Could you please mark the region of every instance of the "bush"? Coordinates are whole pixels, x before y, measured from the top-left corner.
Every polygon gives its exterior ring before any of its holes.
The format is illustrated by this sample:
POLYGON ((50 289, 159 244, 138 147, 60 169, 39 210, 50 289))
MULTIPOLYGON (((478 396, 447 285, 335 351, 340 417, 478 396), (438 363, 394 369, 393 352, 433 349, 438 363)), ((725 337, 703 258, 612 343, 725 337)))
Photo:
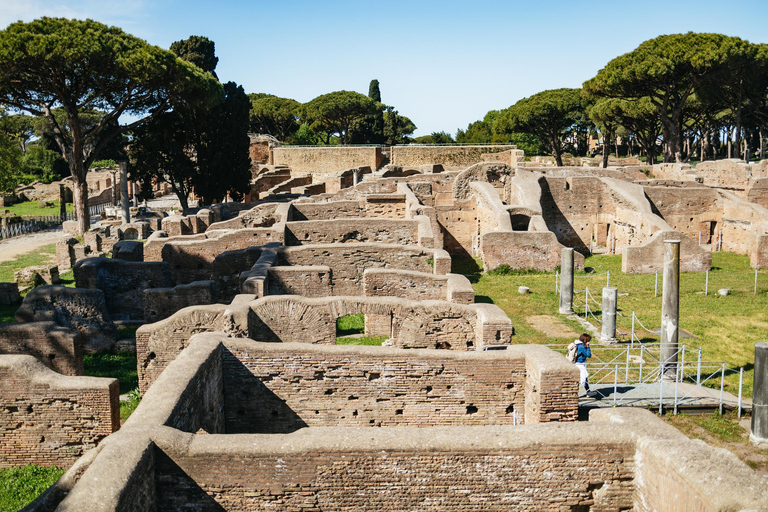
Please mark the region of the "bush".
POLYGON ((30 503, 55 482, 64 473, 63 469, 56 467, 42 467, 31 464, 26 466, 6 469, 0 469, 0 512, 15 512, 30 503))

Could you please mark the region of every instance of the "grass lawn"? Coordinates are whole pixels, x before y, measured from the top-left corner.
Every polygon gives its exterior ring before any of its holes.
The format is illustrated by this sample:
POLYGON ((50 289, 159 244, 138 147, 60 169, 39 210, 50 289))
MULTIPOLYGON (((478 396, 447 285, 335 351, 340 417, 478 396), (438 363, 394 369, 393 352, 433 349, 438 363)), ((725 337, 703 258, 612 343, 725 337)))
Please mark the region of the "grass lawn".
POLYGON ((4 469, 0 469, 0 512, 15 512, 28 504, 54 483, 65 471, 56 467, 42 467, 30 464, 26 466, 4 469))
POLYGON ((56 244, 48 244, 30 253, 18 256, 15 260, 10 261, 0 262, 0 282, 14 282, 14 272, 29 266, 34 266, 47 264, 53 261, 55 257, 56 244))
MULTIPOLYGON (((755 271, 749 267, 749 257, 716 251, 713 255, 713 268, 709 276, 709 295, 704 295, 706 274, 702 273, 682 273, 680 279, 680 327, 693 335, 694 339, 681 339, 680 343, 692 349, 702 348, 702 361, 725 361, 730 369, 744 366, 744 396, 752 397, 754 344, 765 339, 765 331, 768 326, 768 271, 759 271, 757 295, 753 293, 755 271), (730 288, 731 294, 724 297, 717 294, 719 288, 730 288)), ((555 291, 555 273, 536 274, 478 275, 476 270, 468 273, 476 294, 476 302, 494 303, 504 310, 512 320, 515 328, 513 343, 565 344, 572 340, 568 338, 549 338, 531 327, 526 321, 527 317, 537 315, 553 315, 578 332, 584 331, 578 323, 558 314, 558 297, 555 291), (531 293, 522 295, 517 292, 519 286, 528 286, 531 293)), ((574 309, 583 315, 585 290, 587 286, 596 300, 601 301, 601 290, 606 284, 606 271, 610 271, 610 285, 618 288, 618 306, 620 315, 617 320, 618 332, 625 333, 631 332, 631 314, 634 310, 639 321, 652 330, 660 325, 662 276, 659 275, 658 296, 654 295, 655 275, 621 273, 621 255, 598 255, 587 258, 585 266, 593 268, 593 273, 576 272, 575 281, 574 309)), ((726 391, 738 394, 738 372, 726 376, 726 391)), ((478 268, 478 262, 473 259, 455 263, 454 269, 478 268)), ((658 336, 642 331, 638 335, 644 341, 658 341, 658 336)), ((592 302, 589 309, 600 319, 600 306, 592 302)), ((592 323, 599 327, 599 323, 592 319, 592 323)))
POLYGON ((337 338, 336 345, 357 345, 380 346, 387 338, 383 336, 378 336, 370 337, 364 335, 364 314, 356 314, 352 315, 348 315, 338 318, 336 332, 337 338))
POLYGON ((138 387, 137 360, 135 353, 126 351, 115 354, 89 354, 84 356, 84 363, 85 375, 99 377, 110 377, 117 378, 120 383, 120 393, 123 394, 130 392, 138 387))
MULTIPOLYGON (((38 208, 38 201, 33 201, 23 202, 1 208, 9 210, 12 214, 20 216, 41 216, 60 215, 60 202, 57 200, 51 202, 53 206, 45 208, 38 208)), ((67 203, 66 207, 68 214, 73 212, 73 203, 67 203)))

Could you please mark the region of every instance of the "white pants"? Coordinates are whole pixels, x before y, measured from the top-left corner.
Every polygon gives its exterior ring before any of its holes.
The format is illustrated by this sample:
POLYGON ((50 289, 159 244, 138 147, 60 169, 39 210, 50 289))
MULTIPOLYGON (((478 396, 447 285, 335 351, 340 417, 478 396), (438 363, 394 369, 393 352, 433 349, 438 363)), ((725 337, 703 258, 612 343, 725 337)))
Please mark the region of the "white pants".
POLYGON ((587 383, 589 374, 586 367, 586 362, 582 363, 575 363, 575 364, 579 370, 580 374, 580 379, 579 384, 587 388, 588 384, 587 383))

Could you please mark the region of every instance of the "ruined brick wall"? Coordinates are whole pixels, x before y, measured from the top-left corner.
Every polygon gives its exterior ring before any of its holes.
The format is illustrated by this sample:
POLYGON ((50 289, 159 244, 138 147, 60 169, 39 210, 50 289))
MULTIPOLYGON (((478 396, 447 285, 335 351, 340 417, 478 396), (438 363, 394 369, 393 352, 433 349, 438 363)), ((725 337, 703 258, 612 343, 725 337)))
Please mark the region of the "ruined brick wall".
POLYGON ((7 356, 0 356, 0 467, 9 467, 33 463, 38 465, 68 467, 87 450, 94 447, 101 440, 119 428, 119 388, 117 379, 86 377, 72 377, 56 374, 31 356, 7 356))
POLYGON ((630 442, 606 442, 593 446, 591 436, 574 432, 565 440, 556 441, 554 432, 538 435, 524 427, 442 428, 436 431, 403 428, 356 431, 343 434, 330 429, 314 430, 305 433, 301 442, 292 435, 243 436, 225 453, 215 453, 218 440, 213 436, 198 436, 193 439, 165 440, 158 445, 156 470, 158 510, 177 509, 190 501, 189 488, 196 491, 194 502, 197 506, 237 511, 269 509, 277 504, 281 510, 432 510, 459 511, 475 510, 556 511, 591 510, 595 512, 633 509, 634 448, 630 442), (245 466, 259 471, 242 471, 245 466))
POLYGON ((423 272, 445 272, 445 265, 440 265, 439 270, 432 267, 438 259, 442 262, 435 250, 416 247, 405 247, 388 244, 318 244, 282 248, 278 257, 278 265, 305 266, 321 263, 332 269, 333 295, 362 295, 363 273, 368 268, 387 268, 423 272))
POLYGON ((702 187, 651 187, 643 187, 647 196, 662 218, 675 230, 683 233, 698 243, 700 232, 702 244, 710 244, 716 237, 718 232, 722 227, 722 208, 719 201, 720 197, 716 190, 702 187))
POLYGON ((467 257, 476 255, 475 243, 477 239, 478 230, 477 209, 475 198, 464 201, 459 201, 449 205, 436 205, 434 209, 443 237, 443 248, 453 256, 467 257))
POLYGON ((74 269, 74 275, 78 288, 98 289, 103 291, 108 311, 113 318, 122 317, 129 319, 143 319, 145 307, 144 302, 144 290, 151 288, 165 288, 174 286, 175 282, 172 277, 170 265, 164 262, 133 262, 104 258, 89 258, 78 262, 74 269))
POLYGON ((285 165, 291 168, 292 173, 325 174, 331 174, 351 168, 368 166, 372 169, 378 169, 382 163, 381 148, 372 146, 331 146, 301 147, 281 146, 272 149, 272 161, 274 165, 285 165))
POLYGON ((285 237, 285 245, 295 245, 367 242, 405 245, 419 245, 419 222, 414 220, 382 219, 359 218, 355 219, 349 219, 290 222, 286 224, 285 237))
POLYGON ((616 213, 616 205, 613 198, 605 185, 599 178, 589 177, 557 178, 548 177, 538 182, 542 185, 541 207, 543 217, 548 229, 555 234, 559 242, 568 247, 572 247, 585 254, 589 251, 591 238, 594 231, 594 222, 598 216, 604 216, 616 213))
POLYGON ((305 344, 263 344, 225 340, 224 363, 224 390, 227 433, 287 433, 306 426, 395 426, 500 425, 523 421, 525 366, 523 354, 451 353, 428 351, 405 351, 376 347, 315 347, 305 344))
POLYGON ((259 259, 262 253, 262 247, 249 247, 249 248, 227 251, 216 256, 212 264, 211 278, 215 283, 217 302, 229 302, 239 293, 240 283, 240 274, 243 272, 248 272, 259 259))
POLYGON ((164 288, 152 288, 144 290, 143 302, 144 308, 143 316, 145 321, 150 323, 167 318, 177 311, 189 306, 210 304, 214 302, 216 297, 214 281, 198 281, 187 284, 164 288))
POLYGON ((21 354, 33 356, 53 371, 66 375, 83 375, 83 350, 84 338, 81 333, 62 327, 51 321, 30 322, 11 324, 0 324, 0 354, 21 354))
POLYGON ((216 257, 223 252, 264 245, 271 242, 281 242, 283 237, 282 231, 269 228, 248 228, 228 231, 222 233, 214 232, 209 238, 188 241, 181 239, 172 240, 164 244, 162 250, 162 260, 170 265, 172 275, 176 284, 186 284, 191 282, 211 279, 213 271, 213 263, 216 257))
POLYGON ((364 201, 351 200, 322 203, 298 202, 292 203, 288 221, 319 220, 368 217, 373 218, 405 219, 405 197, 401 195, 387 195, 379 194, 366 196, 364 201))
POLYGON ((287 204, 282 209, 277 203, 269 203, 258 205, 251 209, 242 212, 234 218, 214 223, 209 226, 208 230, 229 229, 253 228, 262 227, 270 227, 279 221, 282 216, 282 210, 287 210, 291 207, 287 204))
POLYGON ((664 240, 681 240, 680 249, 680 272, 701 272, 711 269, 712 253, 708 250, 704 249, 691 239, 678 232, 672 231, 665 231, 654 234, 649 241, 642 245, 623 248, 622 257, 622 271, 626 273, 662 273, 664 257, 664 240))
POLYGON ((473 146, 429 146, 407 145, 398 145, 390 148, 390 160, 392 165, 403 166, 416 166, 428 164, 439 164, 465 167, 483 161, 483 154, 499 153, 517 148, 513 145, 473 146))
MULTIPOLYGON (((563 247, 552 232, 532 232, 501 231, 484 233, 480 238, 480 251, 483 261, 483 265, 486 270, 491 270, 505 264, 513 268, 526 268, 550 271, 554 271, 556 267, 560 265, 560 255, 563 247)), ((584 256, 579 253, 574 253, 576 268, 583 268, 584 262, 584 256)))
POLYGON ((564 357, 542 346, 528 346, 526 354, 525 409, 525 423, 544 423, 554 421, 576 421, 578 417, 578 371, 574 365, 566 361, 564 357))
POLYGON ((323 265, 315 265, 311 266, 280 266, 268 268, 268 295, 301 295, 307 297, 321 297, 333 295, 333 288, 331 282, 331 268, 323 265))
POLYGON ((442 276, 429 273, 392 269, 366 269, 363 274, 363 296, 389 296, 400 297, 412 300, 441 300, 467 304, 474 303, 474 292, 468 279, 462 275, 450 274, 442 276))
POLYGON ((151 235, 149 239, 144 244, 144 261, 149 262, 158 262, 162 261, 162 250, 165 244, 171 242, 185 240, 183 241, 202 240, 207 239, 204 233, 186 236, 176 236, 172 237, 166 236, 161 236, 163 233, 151 235))

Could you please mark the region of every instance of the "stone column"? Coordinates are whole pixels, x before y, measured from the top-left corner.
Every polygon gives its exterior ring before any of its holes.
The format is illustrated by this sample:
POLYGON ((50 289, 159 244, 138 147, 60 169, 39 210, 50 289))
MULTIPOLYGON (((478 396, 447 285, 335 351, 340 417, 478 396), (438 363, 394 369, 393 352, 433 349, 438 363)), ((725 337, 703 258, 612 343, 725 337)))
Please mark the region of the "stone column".
POLYGON ((133 206, 137 208, 139 203, 138 198, 138 185, 136 182, 132 182, 132 194, 133 206))
POLYGON ((573 314, 573 295, 574 273, 574 248, 563 248, 561 255, 560 284, 560 299, 559 310, 560 314, 573 314))
POLYGON ((118 186, 117 182, 121 173, 113 172, 112 175, 112 205, 117 207, 118 203, 118 186))
POLYGON ((768 342, 761 342, 755 344, 754 375, 751 427, 750 440, 761 448, 768 448, 768 342))
POLYGON ((353 186, 356 186, 359 182, 359 169, 355 168, 354 170, 353 168, 353 186))
POLYGON ((63 223, 66 218, 66 189, 65 185, 61 184, 59 186, 60 212, 60 216, 63 223))
POLYGON ((678 358, 679 308, 679 280, 680 258, 680 240, 665 240, 664 245, 663 282, 661 323, 661 359, 664 364, 664 378, 675 379, 676 365, 678 358))
POLYGON ((617 287, 604 287, 602 291, 602 318, 601 341, 608 343, 616 343, 616 322, 617 300, 617 287))
POLYGON ((124 161, 120 163, 120 180, 121 200, 122 210, 121 208, 122 222, 124 224, 130 223, 131 219, 130 214, 130 205, 128 197, 128 188, 127 171, 128 163, 124 161))

